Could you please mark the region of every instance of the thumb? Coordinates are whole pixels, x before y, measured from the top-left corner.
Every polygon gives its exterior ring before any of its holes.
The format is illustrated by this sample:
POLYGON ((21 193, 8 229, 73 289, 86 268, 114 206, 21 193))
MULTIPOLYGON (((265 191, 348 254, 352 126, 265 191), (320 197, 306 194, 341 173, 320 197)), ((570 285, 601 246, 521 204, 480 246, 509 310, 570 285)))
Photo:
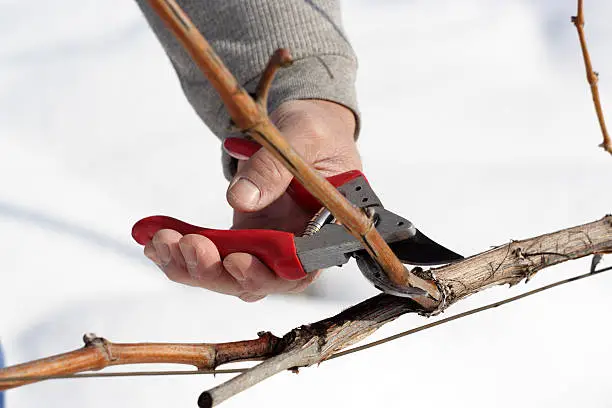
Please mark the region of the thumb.
POLYGON ((283 194, 294 176, 276 159, 265 149, 261 149, 252 156, 240 166, 238 171, 230 185, 227 192, 227 199, 230 205, 236 210, 242 212, 251 212, 258 211, 269 205, 283 194))

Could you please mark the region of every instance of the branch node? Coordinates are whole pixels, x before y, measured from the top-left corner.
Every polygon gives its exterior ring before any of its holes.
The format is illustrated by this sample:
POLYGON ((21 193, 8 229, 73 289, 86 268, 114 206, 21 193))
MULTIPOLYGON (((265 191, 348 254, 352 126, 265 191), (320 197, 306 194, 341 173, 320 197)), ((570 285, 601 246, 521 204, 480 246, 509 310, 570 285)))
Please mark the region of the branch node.
POLYGON ((520 247, 518 247, 512 251, 513 255, 517 257, 518 259, 522 261, 526 260, 525 255, 524 253, 523 255, 522 248, 520 247))
POLYGON ((96 334, 92 333, 85 333, 83 336, 83 342, 85 343, 85 347, 88 347, 94 345, 94 343, 98 338, 98 336, 96 334))
POLYGON ((99 337, 93 333, 85 333, 83 336, 83 340, 85 344, 85 348, 97 348, 104 356, 109 363, 115 360, 109 347, 110 343, 109 341, 102 337, 99 337))
POLYGON ((83 335, 83 339, 86 348, 89 347, 100 347, 106 350, 107 346, 109 342, 105 338, 97 336, 96 334, 92 333, 86 333, 83 335))
POLYGON ((578 27, 583 28, 585 24, 584 19, 582 15, 578 16, 572 16, 571 18, 571 22, 578 27))

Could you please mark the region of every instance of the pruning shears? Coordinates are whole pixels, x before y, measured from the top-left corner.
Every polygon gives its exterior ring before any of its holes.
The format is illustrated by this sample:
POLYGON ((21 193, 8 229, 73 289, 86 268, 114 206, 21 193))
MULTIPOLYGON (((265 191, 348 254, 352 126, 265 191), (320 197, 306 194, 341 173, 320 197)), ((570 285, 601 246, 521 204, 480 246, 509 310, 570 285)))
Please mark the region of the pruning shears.
MULTIPOLYGON (((361 246, 360 242, 341 225, 336 223, 332 214, 294 178, 286 191, 299 206, 314 213, 301 237, 285 231, 259 229, 239 230, 222 230, 199 227, 168 216, 157 215, 142 219, 135 224, 132 230, 132 236, 140 245, 146 245, 160 229, 172 229, 182 234, 197 234, 205 236, 217 246, 221 257, 237 252, 248 253, 255 256, 280 277, 290 280, 302 279, 310 272, 334 266, 342 266, 352 258, 356 259, 358 267, 365 277, 381 291, 398 296, 408 297, 426 295, 424 290, 412 287, 400 287, 389 280, 386 275, 361 246)), ((355 206, 366 212, 375 221, 375 227, 401 262, 412 265, 433 265, 451 263, 464 258, 460 255, 435 242, 423 234, 408 220, 386 209, 372 189, 363 173, 357 170, 351 170, 326 179, 355 206)), ((224 149, 234 157, 247 159, 262 147, 258 144, 247 139, 229 138, 224 141, 224 149)))

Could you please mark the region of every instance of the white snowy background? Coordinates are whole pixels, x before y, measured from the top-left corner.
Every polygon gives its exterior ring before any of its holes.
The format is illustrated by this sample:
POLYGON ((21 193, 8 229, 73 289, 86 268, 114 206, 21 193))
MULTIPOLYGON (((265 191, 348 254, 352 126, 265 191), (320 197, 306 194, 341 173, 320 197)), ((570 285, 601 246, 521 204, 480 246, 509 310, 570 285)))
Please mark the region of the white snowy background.
MULTIPOLYGON (((211 227, 226 228, 231 220, 219 163, 219 144, 192 111, 163 52, 134 2, 121 0, 0 0, 0 334, 9 365, 81 347, 81 334, 91 331, 117 342, 156 341, 211 342, 253 338, 260 329, 282 334, 295 326, 329 316, 375 293, 354 265, 329 270, 307 296, 271 297, 255 304, 171 283, 147 260, 130 237, 131 224, 142 217, 160 212, 211 227)), ((585 77, 575 29, 568 20, 575 12, 575 0, 353 1, 344 1, 344 23, 360 59, 358 87, 363 119, 360 147, 369 179, 388 208, 402 213, 431 237, 467 256, 492 246, 595 220, 612 211, 612 158, 597 147, 601 139, 585 77)), ((293 374, 283 373, 226 402, 225 406, 335 406, 576 407, 612 407, 609 367, 612 363, 610 316, 612 276, 604 274, 378 347, 293 374)), ((7 392, 7 407, 193 407, 200 392, 229 377, 198 376, 51 381, 7 392)), ((601 72, 601 98, 612 123, 612 3, 607 0, 586 1, 587 34, 595 68, 601 72)), ((468 299, 446 311, 448 315, 588 270, 589 258, 545 270, 528 285, 493 289, 468 299)), ((375 339, 425 323, 424 317, 405 316, 379 330, 375 339)))

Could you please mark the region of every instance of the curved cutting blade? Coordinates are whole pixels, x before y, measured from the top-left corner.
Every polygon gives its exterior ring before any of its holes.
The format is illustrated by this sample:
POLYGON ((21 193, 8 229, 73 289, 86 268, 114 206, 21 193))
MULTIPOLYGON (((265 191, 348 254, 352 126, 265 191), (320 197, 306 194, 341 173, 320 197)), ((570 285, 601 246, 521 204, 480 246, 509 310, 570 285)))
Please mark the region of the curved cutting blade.
POLYGON ((408 239, 391 243, 389 245, 398 258, 404 263, 423 266, 436 265, 454 262, 464 259, 464 257, 450 250, 427 237, 417 229, 415 235, 408 239))
POLYGON ((361 251, 354 255, 358 266, 363 275, 378 289, 384 292, 395 296, 411 298, 417 296, 425 296, 428 294, 423 290, 415 287, 407 286, 401 286, 392 282, 378 264, 365 251, 361 251))

